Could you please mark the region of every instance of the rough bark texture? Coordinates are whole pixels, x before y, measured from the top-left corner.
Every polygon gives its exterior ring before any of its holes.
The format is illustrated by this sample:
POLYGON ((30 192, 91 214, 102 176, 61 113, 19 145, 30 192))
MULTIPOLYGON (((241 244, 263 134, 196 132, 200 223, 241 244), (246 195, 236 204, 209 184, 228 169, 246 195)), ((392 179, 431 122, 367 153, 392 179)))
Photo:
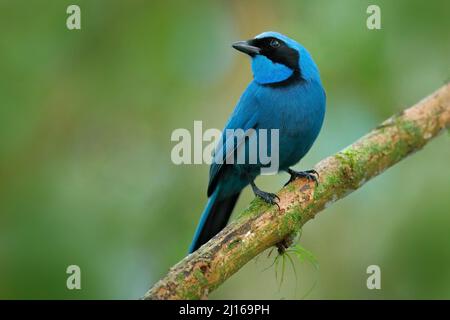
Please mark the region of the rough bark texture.
POLYGON ((450 126, 450 85, 446 84, 430 96, 408 109, 386 120, 371 132, 340 152, 319 162, 314 168, 320 173, 320 184, 316 187, 313 182, 302 179, 296 180, 278 192, 280 210, 275 206, 269 206, 257 199, 233 222, 196 252, 188 256, 171 268, 166 276, 155 284, 145 295, 143 299, 199 299, 206 298, 210 292, 216 288, 258 254, 289 236, 326 207, 360 187, 369 180, 412 153, 419 150, 429 141, 450 126))

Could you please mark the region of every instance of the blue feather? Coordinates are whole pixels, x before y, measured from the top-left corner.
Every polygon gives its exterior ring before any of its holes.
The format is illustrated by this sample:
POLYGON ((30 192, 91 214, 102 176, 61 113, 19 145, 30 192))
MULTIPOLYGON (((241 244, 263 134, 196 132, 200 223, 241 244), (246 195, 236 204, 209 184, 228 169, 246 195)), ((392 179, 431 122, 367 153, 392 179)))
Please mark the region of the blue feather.
POLYGON ((208 200, 207 204, 202 214, 196 230, 191 244, 189 249, 189 253, 191 253, 195 250, 201 233, 204 227, 205 223, 211 212, 212 207, 216 200, 218 195, 218 189, 216 189, 216 190, 211 196, 208 200))
POLYGON ((252 59, 252 69, 254 76, 254 80, 260 84, 266 84, 278 82, 283 81, 289 78, 294 72, 293 70, 282 64, 273 62, 269 59, 267 57, 259 55, 252 59))

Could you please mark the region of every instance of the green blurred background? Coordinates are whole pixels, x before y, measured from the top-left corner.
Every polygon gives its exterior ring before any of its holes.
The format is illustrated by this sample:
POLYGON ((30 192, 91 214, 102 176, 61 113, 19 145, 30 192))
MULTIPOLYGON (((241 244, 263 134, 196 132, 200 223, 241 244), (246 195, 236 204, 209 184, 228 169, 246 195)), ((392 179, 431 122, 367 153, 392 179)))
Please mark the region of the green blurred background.
MULTIPOLYGON (((250 38, 263 31, 276 30, 291 36, 309 49, 320 68, 328 99, 326 120, 316 144, 298 168, 310 168, 322 158, 340 150, 392 114, 414 103, 448 81, 450 74, 450 1, 366 1, 362 0, 276 1, 10 1, 0 0, 0 298, 127 299, 138 298, 185 254, 206 199, 208 165, 174 165, 170 159, 172 131, 177 128, 193 129, 193 120, 204 120, 204 128, 221 128, 251 77, 248 59, 229 47, 233 41, 250 38), (66 27, 66 8, 70 3, 81 6, 82 30, 69 32, 66 27), (370 3, 381 6, 382 30, 371 31, 366 28, 366 9, 370 3), (72 264, 80 265, 82 274, 82 290, 67 290, 66 285, 66 267, 72 264)), ((282 286, 276 282, 274 267, 265 270, 273 261, 266 253, 246 266, 212 294, 211 298, 337 299, 424 298, 450 298, 450 139, 447 133, 426 146, 424 150, 403 161, 350 196, 327 209, 304 227, 300 244, 314 254, 319 262, 318 271, 308 263, 296 263, 297 278, 289 265, 282 286), (366 268, 373 264, 380 265, 382 274, 382 290, 368 290, 366 268)), ((258 179, 258 183, 265 190, 277 191, 288 177, 280 175, 258 179)), ((245 207, 254 196, 246 189, 238 204, 237 211, 245 207)))

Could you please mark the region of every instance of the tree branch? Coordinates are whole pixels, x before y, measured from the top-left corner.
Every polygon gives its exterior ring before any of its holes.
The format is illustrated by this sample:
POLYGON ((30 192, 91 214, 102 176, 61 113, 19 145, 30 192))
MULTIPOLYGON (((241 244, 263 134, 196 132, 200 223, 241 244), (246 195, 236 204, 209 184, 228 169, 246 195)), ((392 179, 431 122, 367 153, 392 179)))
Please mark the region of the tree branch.
POLYGON ((309 220, 332 203, 361 187, 366 182, 414 152, 421 149, 426 143, 450 126, 450 84, 446 84, 430 96, 408 109, 386 120, 371 132, 340 152, 319 162, 314 168, 320 173, 320 182, 317 187, 305 179, 298 179, 284 188, 278 193, 280 210, 275 206, 269 206, 256 198, 241 215, 201 248, 172 267, 164 278, 159 281, 145 294, 144 299, 197 299, 204 298, 249 261, 263 251, 285 239, 297 231, 309 220))

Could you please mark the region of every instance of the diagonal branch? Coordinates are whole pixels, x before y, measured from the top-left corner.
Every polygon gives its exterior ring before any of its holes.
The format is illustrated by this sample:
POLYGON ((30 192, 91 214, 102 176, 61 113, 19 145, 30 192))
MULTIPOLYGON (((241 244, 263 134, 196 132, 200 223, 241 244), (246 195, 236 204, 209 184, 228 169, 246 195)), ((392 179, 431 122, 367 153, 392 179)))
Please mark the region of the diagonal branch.
POLYGON ((240 216, 206 244, 171 268, 166 276, 155 284, 145 295, 143 299, 197 299, 204 298, 249 261, 263 251, 287 238, 318 213, 334 202, 359 188, 366 182, 414 152, 419 150, 429 141, 450 126, 450 84, 446 84, 430 96, 408 109, 386 120, 371 132, 340 152, 319 162, 314 168, 320 173, 320 183, 318 187, 304 179, 296 180, 281 190, 278 194, 280 198, 280 210, 275 206, 269 206, 258 200, 254 200, 240 216))

